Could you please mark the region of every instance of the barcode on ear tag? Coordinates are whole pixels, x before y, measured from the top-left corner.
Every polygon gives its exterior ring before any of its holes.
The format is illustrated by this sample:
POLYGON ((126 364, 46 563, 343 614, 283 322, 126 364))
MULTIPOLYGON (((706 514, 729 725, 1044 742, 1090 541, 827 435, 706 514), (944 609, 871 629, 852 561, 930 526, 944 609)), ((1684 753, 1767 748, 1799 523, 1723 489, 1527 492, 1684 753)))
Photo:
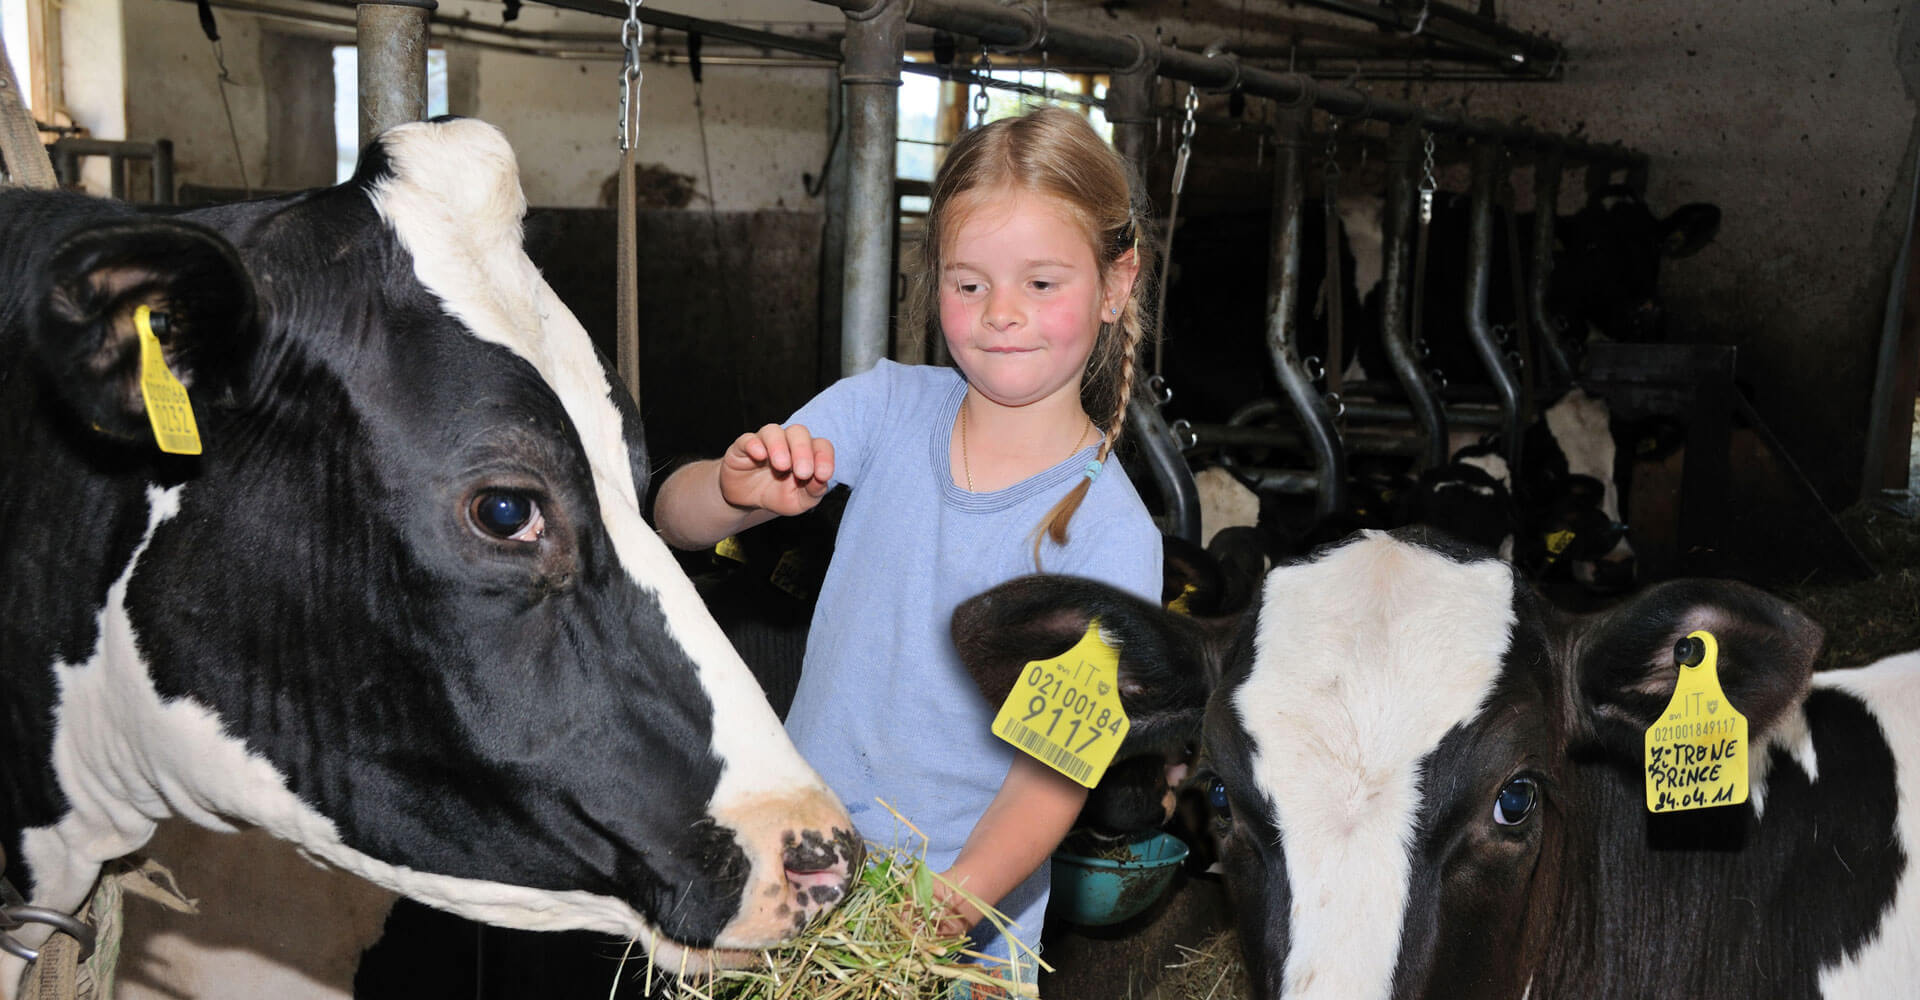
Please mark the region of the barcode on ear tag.
POLYGON ((161 346, 152 329, 149 305, 140 305, 134 313, 140 348, 140 385, 145 408, 159 449, 170 454, 199 455, 203 451, 190 401, 185 389, 167 366, 161 346))
POLYGON ((1116 755, 1131 725, 1119 698, 1118 651, 1100 638, 1098 620, 1093 620, 1078 643, 1058 658, 1029 662, 993 721, 993 733, 1087 788, 1096 785, 1116 755))

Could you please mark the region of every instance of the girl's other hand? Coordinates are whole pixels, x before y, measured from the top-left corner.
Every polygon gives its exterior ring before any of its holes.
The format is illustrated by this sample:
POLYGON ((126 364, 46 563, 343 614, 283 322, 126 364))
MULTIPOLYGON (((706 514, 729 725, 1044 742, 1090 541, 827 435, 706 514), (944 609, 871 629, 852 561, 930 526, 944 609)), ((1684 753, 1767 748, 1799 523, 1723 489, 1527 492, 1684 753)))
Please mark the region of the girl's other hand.
POLYGON ((805 426, 769 424, 736 438, 722 457, 718 474, 722 497, 733 507, 749 510, 762 509, 784 516, 802 513, 815 507, 828 490, 834 467, 833 447, 827 439, 813 437, 805 426))

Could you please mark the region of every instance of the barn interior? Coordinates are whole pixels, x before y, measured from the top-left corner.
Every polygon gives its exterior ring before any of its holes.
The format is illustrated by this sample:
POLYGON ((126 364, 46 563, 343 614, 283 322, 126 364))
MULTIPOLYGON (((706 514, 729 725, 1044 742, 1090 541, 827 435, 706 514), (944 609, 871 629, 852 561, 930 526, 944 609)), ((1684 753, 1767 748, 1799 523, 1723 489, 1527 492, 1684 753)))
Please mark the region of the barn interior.
MULTIPOLYGON (((1049 101, 1089 112, 1135 165, 1148 245, 1167 248, 1154 398, 1130 420, 1127 466, 1168 532, 1203 545, 1193 473, 1225 463, 1301 536, 1376 494, 1375 471, 1404 478, 1451 454, 1422 407, 1472 435, 1503 429, 1517 461, 1520 424, 1572 385, 1646 420, 1621 446, 1621 513, 1644 581, 1685 574, 1745 578, 1834 613, 1834 655, 1863 658, 1920 645, 1920 264, 1911 253, 1920 194, 1920 15, 1896 0, 1673 0, 1663 5, 1541 0, 648 0, 633 13, 618 0, 333 2, 325 0, 0 0, 11 73, 65 185, 148 205, 205 204, 332 184, 348 177, 369 127, 368 87, 395 88, 401 118, 462 114, 498 125, 514 145, 528 202, 527 251, 608 355, 631 363, 657 483, 680 461, 718 454, 740 430, 783 419, 823 387, 884 357, 940 363, 941 347, 899 323, 902 256, 912 252, 940 151, 970 125, 1049 101), (1504 241, 1476 273, 1498 272, 1492 371, 1434 373, 1421 359, 1359 376, 1298 341, 1301 323, 1325 331, 1331 297, 1312 281, 1278 281, 1285 260, 1325 253, 1324 232, 1283 240, 1288 223, 1323 211, 1327 192, 1377 201, 1374 219, 1424 234, 1415 205, 1425 180, 1504 241), (1641 204, 1662 222, 1687 205, 1715 206, 1716 223, 1681 254, 1653 243, 1662 328, 1639 339, 1578 338, 1534 307, 1541 256, 1507 253, 1541 217, 1565 219, 1608 197, 1641 204), (633 214, 621 214, 623 60, 636 58, 633 214), (624 226, 637 258, 637 312, 627 333, 617 298, 624 226), (1309 318, 1281 319, 1276 298, 1309 318)), ((1192 865, 1146 910, 1110 926, 1050 925, 1045 996, 1211 996, 1210 973, 1176 975, 1227 921, 1218 879, 1192 865)), ((387 995, 451 996, 603 995, 614 973, 603 941, 557 955, 517 934, 396 913, 426 945, 385 962, 387 995)), ((1464 272, 1488 249, 1437 229, 1430 248, 1405 243, 1398 267, 1464 272)), ((1349 341, 1376 336, 1378 319, 1357 300, 1343 319, 1349 341)), ((143 976, 131 944, 124 978, 143 976)))

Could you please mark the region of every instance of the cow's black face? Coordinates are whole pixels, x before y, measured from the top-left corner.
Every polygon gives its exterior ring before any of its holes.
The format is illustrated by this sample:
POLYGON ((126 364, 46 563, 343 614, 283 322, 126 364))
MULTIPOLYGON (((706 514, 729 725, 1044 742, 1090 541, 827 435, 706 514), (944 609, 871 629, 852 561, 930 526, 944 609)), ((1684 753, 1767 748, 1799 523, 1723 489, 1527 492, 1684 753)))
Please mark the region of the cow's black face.
POLYGON ((647 467, 636 414, 579 327, 519 250, 519 191, 503 141, 480 123, 456 122, 389 133, 350 186, 209 217, 232 235, 242 267, 227 278, 259 306, 224 332, 240 349, 177 354, 223 358, 220 399, 201 398, 205 456, 162 461, 137 521, 133 568, 106 597, 105 631, 88 667, 67 680, 60 737, 90 754, 125 733, 158 785, 137 804, 80 795, 63 823, 132 830, 170 810, 211 824, 235 820, 264 826, 324 859, 415 897, 490 922, 541 928, 585 927, 704 947, 755 948, 785 937, 841 893, 860 852, 840 805, 796 755, 745 669, 639 511, 647 467), (91 688, 131 704, 118 719, 74 700, 91 688), (150 683, 150 696, 107 694, 150 683))

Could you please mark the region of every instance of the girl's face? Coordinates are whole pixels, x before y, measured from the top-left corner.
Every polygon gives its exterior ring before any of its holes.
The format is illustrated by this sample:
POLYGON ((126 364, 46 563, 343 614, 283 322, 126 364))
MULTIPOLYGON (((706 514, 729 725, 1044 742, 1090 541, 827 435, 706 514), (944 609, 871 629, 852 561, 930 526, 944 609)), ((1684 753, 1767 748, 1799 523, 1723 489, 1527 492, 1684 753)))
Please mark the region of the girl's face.
POLYGON ((1064 203, 1052 196, 1017 190, 1001 190, 972 195, 955 206, 963 222, 953 234, 939 279, 940 324, 951 355, 974 389, 1002 406, 1022 406, 1068 393, 1077 407, 1080 384, 1103 321, 1115 318, 1111 310, 1124 305, 1127 287, 1103 288, 1092 246, 1064 203))

